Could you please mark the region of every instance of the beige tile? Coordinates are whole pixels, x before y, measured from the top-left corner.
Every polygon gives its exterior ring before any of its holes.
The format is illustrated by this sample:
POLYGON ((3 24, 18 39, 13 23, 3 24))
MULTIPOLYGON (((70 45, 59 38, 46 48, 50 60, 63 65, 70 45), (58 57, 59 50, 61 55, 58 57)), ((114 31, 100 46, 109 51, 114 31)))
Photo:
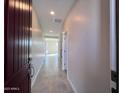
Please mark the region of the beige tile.
POLYGON ((64 73, 61 69, 61 64, 62 63, 58 62, 58 58, 57 55, 51 56, 48 55, 46 58, 46 61, 43 67, 44 68, 41 68, 40 72, 33 87, 32 88, 32 93, 74 93, 67 79, 67 77, 65 73, 65 71, 64 73))

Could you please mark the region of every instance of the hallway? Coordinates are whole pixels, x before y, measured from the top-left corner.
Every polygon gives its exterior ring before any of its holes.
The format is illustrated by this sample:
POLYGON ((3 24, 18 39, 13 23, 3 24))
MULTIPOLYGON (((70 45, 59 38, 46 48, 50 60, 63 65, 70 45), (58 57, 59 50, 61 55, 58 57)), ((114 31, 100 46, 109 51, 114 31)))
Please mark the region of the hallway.
POLYGON ((5 88, 6 93, 114 93, 118 90, 117 83, 118 78, 117 71, 117 36, 118 32, 117 28, 117 19, 116 0, 5 0, 6 9, 5 26, 5 88))
POLYGON ((61 68, 61 63, 58 62, 58 55, 56 54, 47 54, 46 59, 46 61, 40 71, 38 76, 37 77, 36 81, 33 87, 32 86, 32 90, 31 93, 74 93, 67 79, 66 73, 63 72, 61 68))

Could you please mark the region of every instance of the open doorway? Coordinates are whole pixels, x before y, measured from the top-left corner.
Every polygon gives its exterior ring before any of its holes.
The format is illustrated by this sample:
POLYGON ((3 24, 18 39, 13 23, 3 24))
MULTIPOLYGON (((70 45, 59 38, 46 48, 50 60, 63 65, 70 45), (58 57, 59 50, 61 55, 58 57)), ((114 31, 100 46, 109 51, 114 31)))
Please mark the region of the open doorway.
POLYGON ((45 38, 45 44, 46 48, 44 49, 46 50, 45 53, 45 64, 44 64, 46 72, 49 73, 53 74, 57 74, 58 70, 59 71, 61 63, 60 64, 58 57, 59 59, 59 46, 58 48, 59 39, 57 38, 45 38))
MULTIPOLYGON (((32 27, 35 29, 39 29, 39 30, 32 32, 32 37, 35 36, 35 43, 32 42, 32 44, 39 44, 36 46, 37 50, 37 53, 34 51, 36 55, 34 59, 33 57, 32 63, 34 63, 33 66, 34 64, 35 73, 33 77, 37 77, 31 81, 33 81, 32 84, 31 93, 70 93, 74 93, 74 92, 68 80, 65 70, 67 70, 67 53, 64 53, 63 50, 66 50, 66 47, 62 47, 67 45, 66 38, 63 38, 65 40, 62 40, 62 35, 63 29, 64 31, 63 25, 64 27, 64 22, 68 14, 71 10, 71 9, 76 2, 76 0, 64 0, 60 1, 54 0, 32 0, 33 4, 33 13, 35 17, 33 21, 32 22, 32 27), (42 57, 37 57, 37 55, 42 55, 42 57), (37 40, 41 41, 42 42, 37 42, 37 40), (39 46, 39 48, 37 48, 37 46, 39 46), (36 35, 37 33, 37 37, 36 35), (43 50, 44 48, 44 52, 43 50)), ((66 37, 66 33, 65 36, 63 35, 65 37, 66 37)))
POLYGON ((46 48, 46 55, 49 54, 53 54, 58 55, 58 47, 59 39, 57 38, 45 38, 46 48))
POLYGON ((32 89, 31 93, 42 93, 40 92, 45 93, 74 93, 74 92, 69 83, 67 79, 67 75, 66 75, 65 71, 62 70, 62 62, 59 61, 59 55, 60 55, 59 53, 60 49, 59 45, 60 41, 58 38, 44 38, 45 44, 45 61, 42 68, 40 70, 36 80, 33 86, 32 85, 32 89))

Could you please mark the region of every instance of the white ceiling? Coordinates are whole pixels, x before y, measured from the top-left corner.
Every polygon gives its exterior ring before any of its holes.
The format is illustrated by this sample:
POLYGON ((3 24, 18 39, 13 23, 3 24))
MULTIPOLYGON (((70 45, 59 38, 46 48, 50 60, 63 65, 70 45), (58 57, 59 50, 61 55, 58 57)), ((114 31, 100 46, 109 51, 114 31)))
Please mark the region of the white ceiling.
POLYGON ((68 13, 72 7, 76 0, 33 0, 33 6, 36 12, 39 19, 39 22, 41 26, 43 31, 44 31, 44 35, 49 36, 58 36, 62 29, 64 20, 66 17, 68 13), (62 19, 62 22, 61 23, 57 23, 53 22, 53 19, 56 18, 62 19), (54 16, 50 15, 50 11, 52 10, 56 13, 55 14, 54 16), (51 30, 54 32, 49 32, 51 30))

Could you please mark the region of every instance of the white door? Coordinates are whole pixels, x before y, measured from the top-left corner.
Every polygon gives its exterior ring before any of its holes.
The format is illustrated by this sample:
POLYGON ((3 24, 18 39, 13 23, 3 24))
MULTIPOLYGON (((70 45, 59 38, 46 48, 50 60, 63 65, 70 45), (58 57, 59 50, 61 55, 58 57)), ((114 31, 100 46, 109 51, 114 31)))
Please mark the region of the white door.
POLYGON ((67 32, 63 33, 62 47, 62 68, 63 70, 67 70, 67 66, 68 58, 68 39, 67 32))

